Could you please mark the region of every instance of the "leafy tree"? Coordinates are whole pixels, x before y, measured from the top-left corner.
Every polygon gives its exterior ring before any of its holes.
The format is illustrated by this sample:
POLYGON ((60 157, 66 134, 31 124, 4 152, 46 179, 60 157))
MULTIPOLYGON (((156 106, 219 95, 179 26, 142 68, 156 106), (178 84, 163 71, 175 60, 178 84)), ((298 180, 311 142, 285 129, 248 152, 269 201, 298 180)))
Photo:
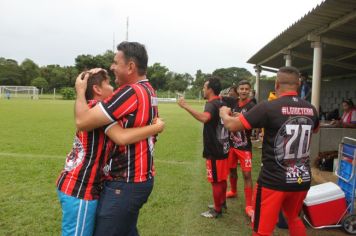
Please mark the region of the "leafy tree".
POLYGON ((76 95, 75 91, 73 87, 65 87, 61 89, 60 93, 61 93, 64 100, 74 100, 76 96, 76 95))
POLYGON ((61 67, 58 65, 48 65, 48 66, 41 68, 41 77, 45 78, 47 81, 49 85, 48 87, 51 91, 54 88, 61 88, 67 86, 69 86, 68 81, 69 81, 66 74, 66 69, 65 67, 61 67))
POLYGON ((169 72, 168 75, 168 89, 173 92, 177 91, 182 92, 186 90, 189 84, 189 83, 192 79, 192 77, 188 74, 178 74, 173 72, 169 72))
POLYGON ((150 82, 154 89, 159 90, 167 90, 168 87, 167 82, 167 74, 169 70, 167 67, 163 66, 162 67, 160 63, 154 63, 153 65, 148 67, 147 72, 147 76, 150 81, 150 82))
POLYGON ((72 66, 66 66, 68 67, 64 67, 65 79, 65 86, 72 87, 74 87, 75 82, 77 75, 78 77, 79 72, 76 67, 72 66))
POLYGON ((0 85, 21 85, 21 83, 22 71, 17 62, 17 61, 10 59, 0 58, 0 85))
POLYGON ((20 66, 22 70, 23 75, 22 78, 21 85, 27 86, 30 85, 32 80, 36 78, 40 75, 40 73, 38 65, 33 62, 33 61, 29 59, 25 59, 21 64, 20 66))
POLYGON ((97 67, 93 56, 91 55, 80 55, 75 58, 75 65, 78 70, 78 71, 82 71, 90 69, 97 67))
POLYGON ((112 50, 107 50, 104 54, 100 55, 93 56, 91 55, 80 55, 75 58, 75 66, 78 72, 79 73, 85 70, 91 69, 94 68, 102 68, 107 70, 110 77, 111 77, 111 82, 113 86, 114 84, 114 74, 111 72, 110 67, 113 61, 115 54, 112 50))
POLYGON ((31 85, 37 87, 37 88, 47 90, 48 88, 48 83, 46 79, 42 77, 38 77, 36 78, 31 81, 31 85))
POLYGON ((234 84, 238 84, 238 82, 245 79, 246 80, 250 80, 250 79, 252 75, 247 69, 243 68, 233 67, 229 67, 231 68, 224 68, 216 69, 213 73, 214 76, 219 76, 222 80, 221 79, 222 87, 223 89, 231 86, 234 84))

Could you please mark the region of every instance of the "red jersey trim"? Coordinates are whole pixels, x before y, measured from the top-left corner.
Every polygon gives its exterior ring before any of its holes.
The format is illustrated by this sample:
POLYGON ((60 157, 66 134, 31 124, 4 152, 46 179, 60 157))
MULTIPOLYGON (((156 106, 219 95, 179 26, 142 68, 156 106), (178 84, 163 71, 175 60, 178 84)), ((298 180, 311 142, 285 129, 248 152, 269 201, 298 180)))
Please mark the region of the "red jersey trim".
POLYGON ((288 91, 290 92, 286 92, 279 95, 279 97, 288 96, 296 96, 299 94, 295 91, 288 91))
POLYGON ((252 129, 251 125, 249 123, 243 115, 244 114, 240 114, 238 118, 239 118, 239 119, 243 125, 245 129, 249 130, 252 129))
POLYGON ((239 101, 238 103, 240 108, 241 107, 242 107, 249 103, 251 100, 252 99, 247 98, 249 99, 247 99, 244 101, 239 101))
POLYGON ((214 100, 222 98, 219 96, 214 96, 207 101, 210 102, 214 100))
POLYGON ((319 122, 318 126, 313 129, 313 133, 317 133, 319 131, 320 127, 320 123, 319 122))
POLYGON ((210 121, 211 119, 211 114, 208 112, 203 112, 204 114, 208 116, 208 120, 206 121, 210 121))

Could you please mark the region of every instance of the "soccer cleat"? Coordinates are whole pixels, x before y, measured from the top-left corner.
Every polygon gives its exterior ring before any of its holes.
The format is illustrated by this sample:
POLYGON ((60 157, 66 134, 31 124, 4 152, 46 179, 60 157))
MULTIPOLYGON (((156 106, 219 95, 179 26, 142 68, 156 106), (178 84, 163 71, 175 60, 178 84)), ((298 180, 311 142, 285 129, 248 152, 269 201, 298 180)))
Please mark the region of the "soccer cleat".
POLYGON ((201 213, 201 216, 208 218, 218 218, 222 216, 222 212, 218 212, 213 209, 211 209, 205 212, 201 213))
POLYGON ((229 198, 236 198, 237 196, 237 192, 234 192, 230 190, 231 191, 226 192, 226 197, 229 198))
POLYGON ((251 218, 253 217, 254 211, 252 207, 253 206, 246 206, 245 211, 248 217, 251 218))
MULTIPOLYGON (((226 201, 225 201, 222 206, 222 212, 226 213, 227 212, 227 208, 226 201)), ((211 203, 209 206, 208 204, 208 209, 213 210, 215 210, 214 207, 213 203, 212 205, 211 203)))

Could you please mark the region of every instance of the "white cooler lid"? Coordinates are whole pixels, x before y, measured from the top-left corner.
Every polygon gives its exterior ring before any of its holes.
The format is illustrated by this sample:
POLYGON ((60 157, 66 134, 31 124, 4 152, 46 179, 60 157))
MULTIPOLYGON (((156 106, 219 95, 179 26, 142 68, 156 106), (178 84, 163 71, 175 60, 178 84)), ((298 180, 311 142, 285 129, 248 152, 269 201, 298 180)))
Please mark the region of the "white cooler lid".
POLYGON ((332 182, 329 182, 325 183, 313 186, 310 188, 304 201, 305 206, 310 206, 328 202, 339 199, 345 197, 345 193, 343 192, 339 186, 332 182))

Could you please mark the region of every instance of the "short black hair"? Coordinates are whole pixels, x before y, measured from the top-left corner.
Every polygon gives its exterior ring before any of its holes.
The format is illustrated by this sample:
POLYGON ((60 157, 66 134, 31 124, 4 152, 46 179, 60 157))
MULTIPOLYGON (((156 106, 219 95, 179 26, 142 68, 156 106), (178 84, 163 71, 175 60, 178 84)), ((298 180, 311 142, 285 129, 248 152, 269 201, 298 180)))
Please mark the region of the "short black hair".
POLYGON ((279 82, 281 84, 289 86, 299 86, 300 78, 300 74, 298 69, 294 67, 290 66, 285 66, 287 67, 282 67, 278 70, 277 75, 277 79, 279 82), (285 74, 286 76, 282 75, 285 74))
POLYGON ((278 72, 283 73, 289 74, 293 74, 297 76, 298 78, 300 77, 300 73, 298 69, 292 66, 287 66, 279 68, 278 72))
POLYGON ((245 80, 241 80, 238 84, 238 86, 245 85, 249 85, 250 89, 251 87, 251 85, 249 81, 245 80))
POLYGON ((212 76, 210 77, 209 77, 207 81, 209 82, 207 86, 207 87, 212 89, 215 95, 219 95, 221 91, 221 85, 220 78, 216 76, 212 76))
POLYGON ((124 41, 117 46, 117 51, 122 51, 125 57, 126 62, 130 61, 130 60, 134 61, 134 62, 138 69, 138 74, 141 76, 146 75, 147 70, 148 58, 147 52, 145 47, 144 45, 137 42, 130 42, 124 41))
POLYGON ((93 74, 90 75, 88 79, 86 92, 85 93, 85 97, 87 101, 93 99, 94 95, 93 88, 94 85, 98 85, 101 86, 102 82, 106 80, 110 80, 110 77, 109 77, 107 72, 103 70, 102 70, 97 73, 93 74))

